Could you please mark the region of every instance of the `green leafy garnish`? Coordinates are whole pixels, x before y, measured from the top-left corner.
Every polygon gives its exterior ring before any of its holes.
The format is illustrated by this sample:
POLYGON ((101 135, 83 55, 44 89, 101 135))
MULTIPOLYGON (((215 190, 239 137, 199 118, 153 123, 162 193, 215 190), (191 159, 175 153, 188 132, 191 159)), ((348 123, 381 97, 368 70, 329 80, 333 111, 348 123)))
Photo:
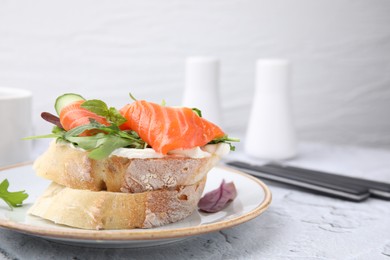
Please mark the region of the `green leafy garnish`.
POLYGON ((129 96, 133 101, 137 101, 137 99, 130 93, 129 92, 129 96))
POLYGON ((196 108, 192 108, 192 111, 196 113, 199 117, 202 117, 202 113, 200 109, 196 108))
MULTIPOLYGON (((142 140, 136 132, 131 130, 121 130, 120 126, 127 121, 114 107, 108 107, 106 103, 100 100, 95 99, 84 101, 80 106, 96 114, 105 118, 109 123, 109 125, 104 125, 91 118, 89 119, 90 123, 76 127, 68 131, 64 130, 58 117, 46 112, 42 114, 42 118, 54 124, 51 134, 24 138, 26 140, 45 138, 56 138, 57 142, 62 141, 71 143, 75 146, 83 149, 89 152, 88 156, 92 159, 98 160, 106 158, 115 150, 119 148, 129 148, 142 149, 150 147, 144 140, 142 140)), ((236 148, 230 142, 239 142, 239 139, 224 136, 210 141, 209 144, 226 143, 230 144, 230 148, 233 152, 236 148)), ((192 108, 192 111, 202 118, 202 112, 197 108, 192 108)), ((136 101, 136 98, 129 92, 130 98, 136 101)), ((161 106, 166 106, 165 100, 162 100, 161 106)))
POLYGON ((4 179, 0 184, 0 199, 4 200, 12 210, 15 207, 20 207, 25 199, 28 197, 28 194, 24 191, 10 192, 8 191, 9 183, 7 179, 4 179))
POLYGON ((120 125, 127 121, 119 112, 119 111, 112 107, 109 108, 106 103, 100 100, 93 99, 95 100, 87 100, 80 106, 96 114, 104 117, 110 122, 115 124, 120 125))
MULTIPOLYGON (((212 144, 225 143, 229 144, 230 148, 231 151, 235 151, 235 146, 230 142, 240 142, 240 139, 236 138, 231 138, 226 135, 225 136, 218 138, 216 138, 209 142, 208 144, 212 144)), ((196 113, 199 117, 202 117, 202 113, 200 109, 196 108, 192 108, 192 111, 196 113)))
MULTIPOLYGON (((76 127, 68 131, 54 127, 52 136, 56 137, 58 141, 66 141, 71 143, 80 148, 90 151, 89 158, 99 160, 109 156, 115 149, 123 147, 141 149, 145 148, 148 145, 133 131, 121 131, 118 126, 114 124, 107 126, 101 124, 93 120, 89 124, 76 127), (86 136, 78 136, 85 131, 95 131, 96 135, 86 136)), ((40 138, 38 135, 36 138, 40 138)))
POLYGON ((235 146, 230 142, 240 142, 240 139, 236 138, 231 138, 226 135, 225 136, 218 138, 216 138, 209 142, 208 144, 212 144, 225 143, 229 144, 230 148, 231 151, 235 151, 235 146))
POLYGON ((108 156, 115 150, 118 148, 124 147, 128 147, 133 144, 131 143, 133 142, 129 139, 128 139, 118 136, 110 134, 105 136, 105 139, 103 143, 94 149, 89 153, 89 158, 93 159, 98 160, 102 159, 108 156))

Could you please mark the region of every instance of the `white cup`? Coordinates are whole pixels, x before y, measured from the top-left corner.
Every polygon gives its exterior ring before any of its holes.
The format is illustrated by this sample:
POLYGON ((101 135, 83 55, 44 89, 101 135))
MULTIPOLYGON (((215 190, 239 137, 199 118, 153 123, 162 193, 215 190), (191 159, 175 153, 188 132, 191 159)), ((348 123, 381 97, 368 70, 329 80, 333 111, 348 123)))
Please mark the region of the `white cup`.
POLYGON ((22 138, 32 135, 32 119, 31 115, 32 101, 32 93, 26 90, 11 88, 0 87, 0 167, 30 160, 31 153, 32 141, 22 140, 22 138))

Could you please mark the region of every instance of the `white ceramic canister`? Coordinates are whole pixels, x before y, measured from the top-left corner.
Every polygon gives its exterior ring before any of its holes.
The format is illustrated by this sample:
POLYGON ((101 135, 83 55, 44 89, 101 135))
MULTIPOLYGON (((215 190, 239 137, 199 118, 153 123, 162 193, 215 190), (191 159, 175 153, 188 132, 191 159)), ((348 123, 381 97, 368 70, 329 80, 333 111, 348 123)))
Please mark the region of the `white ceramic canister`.
POLYGON ((245 149, 246 153, 255 157, 271 160, 281 160, 290 158, 295 156, 297 152, 296 134, 294 129, 290 88, 291 67, 289 61, 281 59, 259 59, 256 65, 256 75, 255 92, 248 126, 245 140, 245 149))
POLYGON ((185 86, 182 105, 188 107, 200 109, 204 118, 222 127, 222 123, 220 107, 219 88, 219 59, 212 57, 190 57, 186 59, 185 82, 185 86))

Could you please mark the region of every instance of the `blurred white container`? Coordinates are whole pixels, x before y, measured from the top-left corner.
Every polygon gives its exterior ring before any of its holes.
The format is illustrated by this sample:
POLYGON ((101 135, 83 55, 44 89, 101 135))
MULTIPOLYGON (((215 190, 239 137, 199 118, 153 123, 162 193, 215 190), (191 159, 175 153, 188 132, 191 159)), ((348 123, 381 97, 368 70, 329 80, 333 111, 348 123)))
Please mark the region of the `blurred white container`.
POLYGON ((29 91, 21 89, 0 87, 0 120, 1 124, 0 131, 0 166, 8 165, 26 161, 31 159, 31 153, 32 141, 22 140, 22 138, 32 135, 32 95, 29 91))
POLYGON ((190 57, 186 59, 185 82, 185 87, 182 104, 187 107, 194 107, 200 109, 202 112, 202 116, 208 120, 220 126, 222 125, 222 122, 220 109, 219 86, 219 59, 212 57, 190 57))
POLYGON ((290 81, 291 67, 289 61, 280 59, 259 59, 256 65, 256 77, 255 92, 249 122, 246 135, 245 149, 246 153, 255 157, 271 160, 281 160, 290 158, 295 156, 297 152, 296 138, 292 115, 292 108, 290 90, 290 81))

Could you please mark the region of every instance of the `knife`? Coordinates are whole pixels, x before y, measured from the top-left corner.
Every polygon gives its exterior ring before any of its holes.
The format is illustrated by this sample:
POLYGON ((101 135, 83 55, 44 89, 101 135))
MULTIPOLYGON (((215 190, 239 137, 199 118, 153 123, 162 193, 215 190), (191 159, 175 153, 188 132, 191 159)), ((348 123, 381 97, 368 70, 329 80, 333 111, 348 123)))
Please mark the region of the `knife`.
POLYGON ((227 162, 227 165, 240 169, 256 177, 260 177, 271 180, 304 188, 322 193, 327 195, 334 196, 353 201, 362 201, 369 197, 370 193, 368 188, 366 186, 358 185, 351 183, 342 183, 335 179, 324 178, 320 175, 316 175, 306 172, 296 172, 289 169, 285 169, 284 166, 277 168, 277 164, 270 167, 266 165, 261 166, 259 165, 253 165, 245 162, 237 161, 227 162))
POLYGON ((295 174, 299 174, 302 173, 306 174, 319 176, 319 173, 325 179, 335 181, 342 183, 348 183, 368 188, 371 195, 383 199, 390 200, 390 183, 387 183, 375 181, 359 178, 342 175, 339 175, 316 170, 309 169, 291 166, 271 163, 271 164, 262 165, 265 167, 268 167, 276 169, 281 169, 286 170, 295 174))

